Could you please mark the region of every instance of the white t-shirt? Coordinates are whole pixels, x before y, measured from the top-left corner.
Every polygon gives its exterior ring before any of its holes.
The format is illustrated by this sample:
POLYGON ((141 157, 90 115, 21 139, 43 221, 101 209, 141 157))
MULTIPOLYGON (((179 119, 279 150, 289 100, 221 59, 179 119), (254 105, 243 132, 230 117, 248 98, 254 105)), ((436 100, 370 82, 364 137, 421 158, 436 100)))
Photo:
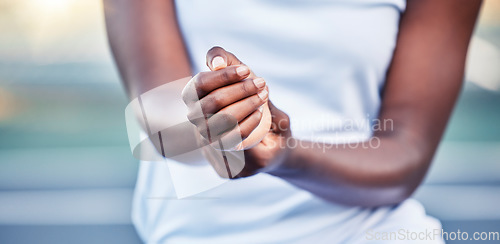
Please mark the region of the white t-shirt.
MULTIPOLYGON (((205 59, 206 52, 213 46, 220 46, 232 52, 259 76, 265 79, 269 87, 271 101, 290 116, 293 136, 303 139, 336 143, 362 141, 371 136, 373 123, 377 117, 381 102, 381 92, 396 43, 399 20, 406 4, 404 0, 293 0, 283 1, 261 0, 177 0, 176 4, 179 23, 185 40, 195 73, 206 70, 205 59)), ((372 209, 344 206, 322 200, 304 190, 294 187, 285 181, 267 174, 259 174, 248 178, 216 183, 217 187, 183 199, 177 199, 181 187, 175 187, 175 179, 196 180, 173 169, 163 162, 141 162, 134 200, 133 220, 143 240, 150 243, 362 243, 376 236, 368 234, 378 231, 397 231, 402 228, 416 230, 440 228, 439 222, 427 216, 418 202, 410 199, 399 205, 372 209)))

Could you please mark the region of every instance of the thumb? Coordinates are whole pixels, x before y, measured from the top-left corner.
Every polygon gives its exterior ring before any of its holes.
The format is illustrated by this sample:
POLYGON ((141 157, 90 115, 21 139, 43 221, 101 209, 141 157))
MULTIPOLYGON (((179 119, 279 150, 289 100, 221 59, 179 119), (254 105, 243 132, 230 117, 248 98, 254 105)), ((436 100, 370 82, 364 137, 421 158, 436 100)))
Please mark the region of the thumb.
POLYGON ((288 115, 281 110, 274 106, 274 105, 270 100, 268 103, 272 118, 271 131, 277 134, 283 135, 286 136, 291 136, 290 123, 290 119, 288 115))
POLYGON ((238 65, 243 64, 236 56, 222 48, 217 46, 215 46, 210 49, 207 53, 206 58, 206 65, 213 71, 217 70, 233 65, 238 65))

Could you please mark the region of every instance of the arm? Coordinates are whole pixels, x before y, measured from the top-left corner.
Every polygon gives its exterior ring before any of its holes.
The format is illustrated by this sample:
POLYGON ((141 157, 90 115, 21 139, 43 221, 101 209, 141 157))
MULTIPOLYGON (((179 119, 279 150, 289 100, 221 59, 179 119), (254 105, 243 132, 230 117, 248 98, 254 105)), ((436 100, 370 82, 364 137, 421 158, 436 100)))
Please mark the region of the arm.
MULTIPOLYGON (((191 68, 176 18, 174 0, 150 0, 146 1, 126 0, 103 0, 106 24, 109 43, 123 82, 130 99, 133 100, 146 92, 165 84, 191 75, 191 68)), ((159 141, 159 132, 149 136, 157 151, 168 156, 175 156, 198 148, 196 135, 192 126, 187 122, 183 124, 172 125, 168 118, 162 117, 163 113, 159 113, 155 110, 162 110, 174 101, 170 97, 148 98, 163 102, 148 106, 149 112, 148 125, 140 124, 149 133, 148 127, 168 128, 162 131, 164 137, 179 138, 180 134, 184 139, 181 144, 174 140, 164 140, 161 149, 159 141)), ((133 155, 140 159, 156 158, 149 155, 141 155, 141 146, 138 146, 133 155)), ((180 94, 184 86, 179 81, 169 88, 180 94)), ((143 116, 141 112, 137 112, 137 116, 143 116)), ((145 145, 149 145, 147 139, 145 145)))
POLYGON ((143 93, 167 82, 190 76, 191 72, 188 58, 176 18, 174 0, 152 0, 146 1, 124 0, 104 0, 105 16, 109 42, 124 84, 130 97, 134 98, 143 93))
MULTIPOLYGON (((244 169, 235 177, 247 177, 262 171, 281 178, 322 198, 343 204, 369 207, 397 203, 409 197, 421 182, 426 173, 441 138, 462 85, 465 61, 468 45, 482 0, 408 0, 407 10, 401 20, 397 45, 388 75, 379 117, 380 121, 391 120, 394 126, 392 131, 376 131, 372 137, 380 139, 379 147, 375 148, 344 145, 332 145, 324 144, 318 148, 318 143, 298 140, 291 136, 288 116, 269 102, 273 123, 270 131, 258 145, 245 151, 244 169)), ((253 94, 220 93, 221 95, 215 99, 200 98, 205 107, 217 107, 212 113, 233 115, 222 108, 235 106, 230 102, 253 94), (213 101, 219 101, 215 106, 213 101)), ((214 94, 227 88, 217 86, 221 83, 216 79, 207 79, 195 86, 200 90, 209 90, 214 94)), ((207 60, 213 60, 218 56, 228 56, 231 62, 239 62, 235 56, 220 48, 214 48, 207 55, 207 60)), ((225 120, 218 120, 211 123, 223 125, 225 120)), ((249 101, 244 107, 256 109, 249 101)), ((203 128, 204 122, 194 123, 199 128, 203 128)))
POLYGON ((375 132, 374 137, 380 138, 380 148, 356 148, 342 147, 329 149, 324 153, 322 148, 312 148, 311 142, 297 141, 300 146, 290 150, 287 158, 276 170, 269 172, 326 199, 350 205, 373 206, 397 203, 409 197, 420 183, 425 175, 444 131, 462 84, 466 54, 469 42, 481 3, 481 0, 409 0, 406 13, 402 17, 397 45, 392 63, 388 75, 379 120, 392 119, 394 126, 394 131, 375 132))

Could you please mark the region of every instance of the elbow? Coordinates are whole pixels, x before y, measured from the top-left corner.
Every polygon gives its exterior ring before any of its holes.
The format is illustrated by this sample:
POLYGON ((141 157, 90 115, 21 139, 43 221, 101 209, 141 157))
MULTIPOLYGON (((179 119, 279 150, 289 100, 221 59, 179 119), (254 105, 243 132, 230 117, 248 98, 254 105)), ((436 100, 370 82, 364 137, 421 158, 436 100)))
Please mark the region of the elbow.
POLYGON ((375 189, 372 189, 364 192, 364 200, 361 201, 354 205, 357 205, 363 207, 378 207, 382 206, 395 205, 400 203, 410 198, 418 187, 418 184, 411 184, 408 182, 402 182, 396 184, 396 183, 375 189))
POLYGON ((395 205, 400 203, 410 198, 414 192, 417 187, 413 185, 405 184, 399 184, 399 185, 383 187, 383 188, 376 190, 372 190, 364 193, 364 199, 356 204, 353 204, 363 207, 379 207, 384 206, 395 205))
POLYGON ((386 199, 389 201, 388 204, 397 204, 402 202, 406 200, 411 197, 422 182, 427 172, 432 159, 432 157, 427 157, 427 154, 420 153, 412 157, 407 157, 404 163, 399 162, 401 166, 396 172, 394 172, 392 180, 387 186, 387 190, 390 196, 386 199))
POLYGON ((414 147, 406 150, 401 150, 399 155, 394 155, 384 163, 385 169, 379 169, 376 184, 371 184, 376 188, 372 188, 378 200, 374 205, 391 205, 398 204, 410 198, 414 193, 425 177, 432 159, 432 154, 426 153, 414 147))
POLYGON ((391 205, 398 204, 410 198, 418 187, 418 183, 417 185, 403 184, 403 185, 396 187, 391 196, 387 198, 388 203, 387 201, 386 205, 391 205))

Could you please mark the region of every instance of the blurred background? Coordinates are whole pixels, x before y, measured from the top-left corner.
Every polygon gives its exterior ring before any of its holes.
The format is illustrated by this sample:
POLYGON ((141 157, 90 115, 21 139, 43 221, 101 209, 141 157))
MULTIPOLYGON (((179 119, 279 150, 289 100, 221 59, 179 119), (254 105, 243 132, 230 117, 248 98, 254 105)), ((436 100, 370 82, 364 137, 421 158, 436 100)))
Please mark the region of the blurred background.
MULTIPOLYGON (((140 243, 130 220, 131 199, 138 167, 129 150, 124 118, 124 111, 127 101, 107 46, 101 0, 0 0, 0 243, 140 243)), ((423 203, 430 214, 442 220, 445 231, 500 231, 500 0, 486 0, 469 53, 466 83, 448 130, 425 183, 414 196, 423 203)))

